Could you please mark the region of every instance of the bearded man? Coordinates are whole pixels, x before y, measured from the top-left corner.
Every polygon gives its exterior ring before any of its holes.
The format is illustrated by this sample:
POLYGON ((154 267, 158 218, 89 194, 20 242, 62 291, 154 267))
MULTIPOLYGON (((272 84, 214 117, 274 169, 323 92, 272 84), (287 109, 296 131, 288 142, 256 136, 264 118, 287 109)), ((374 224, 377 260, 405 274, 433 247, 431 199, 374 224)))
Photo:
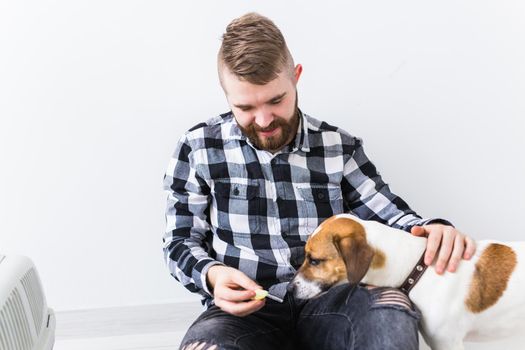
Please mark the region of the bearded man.
POLYGON ((429 238, 425 263, 430 265, 436 256, 437 272, 455 271, 461 259, 471 257, 475 250, 474 242, 443 219, 422 219, 398 196, 392 193, 364 152, 362 140, 336 127, 305 114, 298 106, 297 85, 303 70, 301 65, 295 64, 281 32, 270 19, 251 12, 232 21, 227 27, 218 56, 219 79, 231 111, 197 125, 185 133, 179 141, 164 179, 164 187, 168 194, 164 251, 171 274, 189 290, 202 296, 206 309, 191 326, 180 345, 185 349, 418 349, 418 312, 400 290, 358 286, 341 285, 310 301, 296 300, 285 288, 304 259, 304 246, 308 237, 322 221, 335 214, 350 212, 365 220, 373 220, 429 238), (255 290, 268 289, 268 299, 254 300, 255 290))

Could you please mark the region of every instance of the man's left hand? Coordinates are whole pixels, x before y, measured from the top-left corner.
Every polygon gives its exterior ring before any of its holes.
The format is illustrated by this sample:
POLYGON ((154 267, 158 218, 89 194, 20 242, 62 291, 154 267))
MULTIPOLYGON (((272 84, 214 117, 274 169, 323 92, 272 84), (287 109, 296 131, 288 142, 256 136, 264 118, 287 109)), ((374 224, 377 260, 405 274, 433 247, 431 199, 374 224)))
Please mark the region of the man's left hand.
POLYGON ((411 227, 411 233, 416 236, 426 236, 428 240, 424 261, 427 266, 431 265, 437 254, 437 259, 435 269, 438 274, 444 274, 445 268, 450 272, 455 272, 462 258, 468 260, 475 254, 476 246, 473 239, 463 234, 452 226, 440 224, 430 224, 428 225, 411 227))

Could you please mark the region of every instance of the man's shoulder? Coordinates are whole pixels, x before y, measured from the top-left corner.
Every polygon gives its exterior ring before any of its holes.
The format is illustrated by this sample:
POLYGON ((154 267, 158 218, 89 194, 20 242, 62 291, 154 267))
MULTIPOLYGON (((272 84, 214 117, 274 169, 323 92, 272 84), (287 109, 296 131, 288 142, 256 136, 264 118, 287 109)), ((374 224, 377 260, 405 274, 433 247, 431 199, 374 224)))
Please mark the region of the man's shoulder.
POLYGON ((231 111, 216 116, 209 119, 204 122, 197 124, 184 133, 183 138, 191 142, 191 141, 207 139, 210 140, 223 140, 226 135, 230 132, 232 124, 233 119, 233 115, 231 111))
POLYGON ((232 121, 233 115, 231 111, 216 116, 211 118, 192 127, 185 133, 187 134, 196 133, 204 131, 212 131, 219 130, 225 125, 232 121))
POLYGON ((319 120, 306 114, 304 114, 307 123, 308 133, 310 137, 314 139, 318 138, 320 142, 326 143, 327 142, 333 143, 334 142, 341 142, 342 144, 353 145, 358 144, 362 141, 360 138, 353 135, 341 128, 330 124, 324 121, 319 120))

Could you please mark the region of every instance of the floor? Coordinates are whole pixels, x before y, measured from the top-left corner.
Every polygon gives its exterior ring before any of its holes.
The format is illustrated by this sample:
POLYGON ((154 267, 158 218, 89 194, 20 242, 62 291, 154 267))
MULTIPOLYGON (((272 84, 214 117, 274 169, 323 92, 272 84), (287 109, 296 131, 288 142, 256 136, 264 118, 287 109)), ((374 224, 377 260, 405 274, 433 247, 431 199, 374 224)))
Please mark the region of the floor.
MULTIPOLYGON (((62 312, 56 312, 56 340, 54 350, 173 350, 177 349, 187 328, 202 310, 199 302, 189 303, 137 306, 62 312)), ((525 337, 490 343, 465 343, 465 350, 493 350, 497 349, 514 350, 521 350, 525 348, 525 337)), ((420 350, 429 350, 422 340, 420 350)))
POLYGON ((54 350, 158 350, 177 349, 187 328, 202 310, 199 302, 189 303, 124 307, 63 312, 56 312, 57 329, 54 350))

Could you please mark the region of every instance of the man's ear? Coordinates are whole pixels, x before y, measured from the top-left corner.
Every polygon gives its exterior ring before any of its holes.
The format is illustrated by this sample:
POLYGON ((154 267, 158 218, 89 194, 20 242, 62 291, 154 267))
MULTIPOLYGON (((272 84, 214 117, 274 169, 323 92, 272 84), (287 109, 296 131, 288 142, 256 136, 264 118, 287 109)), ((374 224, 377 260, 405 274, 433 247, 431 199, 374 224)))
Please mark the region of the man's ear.
POLYGON ((297 64, 294 69, 294 80, 295 84, 297 84, 302 73, 303 69, 303 68, 301 64, 297 64))
POLYGON ((368 270, 374 256, 374 252, 364 237, 360 237, 356 235, 346 236, 347 237, 337 238, 334 241, 335 245, 344 261, 346 268, 348 280, 350 284, 358 284, 363 278, 368 270))

